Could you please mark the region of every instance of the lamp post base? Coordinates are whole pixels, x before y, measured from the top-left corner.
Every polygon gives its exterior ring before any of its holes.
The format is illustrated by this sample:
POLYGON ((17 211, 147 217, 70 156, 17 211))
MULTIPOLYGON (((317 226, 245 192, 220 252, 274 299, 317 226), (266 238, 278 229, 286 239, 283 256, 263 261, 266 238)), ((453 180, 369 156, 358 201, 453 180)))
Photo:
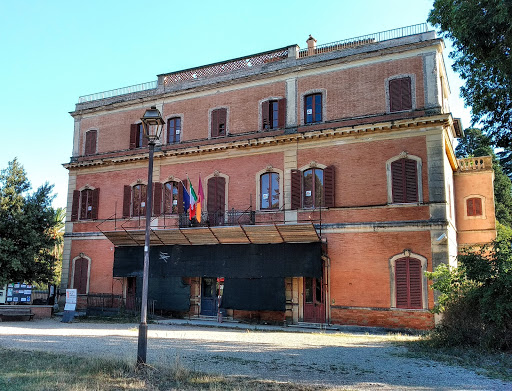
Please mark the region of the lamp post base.
POLYGON ((146 364, 147 346, 147 332, 148 328, 147 323, 143 322, 139 325, 138 347, 137 358, 137 367, 140 367, 146 364))

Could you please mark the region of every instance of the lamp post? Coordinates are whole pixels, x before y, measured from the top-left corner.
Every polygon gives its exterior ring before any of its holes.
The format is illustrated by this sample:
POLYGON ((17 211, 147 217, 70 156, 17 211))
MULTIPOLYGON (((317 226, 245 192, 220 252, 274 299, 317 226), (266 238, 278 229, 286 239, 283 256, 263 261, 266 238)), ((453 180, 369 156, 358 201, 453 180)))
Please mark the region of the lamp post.
POLYGON ((137 367, 146 364, 147 346, 147 316, 148 294, 149 255, 150 243, 150 227, 152 211, 153 185, 153 158, 155 143, 160 137, 163 128, 164 122, 158 109, 154 105, 149 109, 147 109, 144 115, 141 119, 143 127, 144 137, 148 138, 149 155, 148 174, 147 196, 146 205, 145 238, 144 252, 143 273, 142 299, 141 308, 141 322, 139 328, 137 362, 137 367))

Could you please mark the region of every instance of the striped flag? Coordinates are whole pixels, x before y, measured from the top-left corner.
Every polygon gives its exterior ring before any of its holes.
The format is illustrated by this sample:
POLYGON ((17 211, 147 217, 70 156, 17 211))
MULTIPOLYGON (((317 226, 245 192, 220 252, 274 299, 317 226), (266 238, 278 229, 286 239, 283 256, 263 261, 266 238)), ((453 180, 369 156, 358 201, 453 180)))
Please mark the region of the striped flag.
POLYGON ((198 196, 196 207, 196 218, 198 222, 202 222, 201 221, 202 201, 204 200, 204 196, 201 178, 200 174, 199 177, 198 196))
POLYGON ((192 220, 195 216, 196 218, 196 205, 198 197, 197 196, 193 188, 192 183, 190 180, 191 179, 187 177, 189 182, 190 188, 190 210, 189 219, 192 220))

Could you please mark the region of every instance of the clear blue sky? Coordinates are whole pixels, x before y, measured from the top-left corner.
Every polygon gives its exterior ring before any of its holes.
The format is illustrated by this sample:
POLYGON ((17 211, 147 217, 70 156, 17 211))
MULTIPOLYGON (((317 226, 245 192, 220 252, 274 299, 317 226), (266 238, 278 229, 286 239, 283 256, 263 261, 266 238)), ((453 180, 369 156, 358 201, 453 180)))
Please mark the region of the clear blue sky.
MULTIPOLYGON (((55 185, 55 207, 66 207, 68 171, 61 166, 70 160, 72 150, 73 120, 69 113, 78 101, 79 96, 156 80, 155 75, 242 56, 294 44, 304 49, 309 33, 317 39, 319 45, 347 38, 425 22, 433 0, 375 0, 349 1, 338 0, 226 1, 157 1, 148 2, 125 0, 80 1, 40 0, 0 1, 1 96, 0 111, 2 140, 0 154, 0 169, 6 169, 8 162, 16 157, 24 167, 34 189, 47 182, 55 185)), ((449 80, 452 92, 451 107, 455 117, 461 117, 465 127, 469 126, 469 111, 458 98, 461 81, 449 68, 449 80)), ((451 63, 446 51, 445 58, 448 69, 451 63)))

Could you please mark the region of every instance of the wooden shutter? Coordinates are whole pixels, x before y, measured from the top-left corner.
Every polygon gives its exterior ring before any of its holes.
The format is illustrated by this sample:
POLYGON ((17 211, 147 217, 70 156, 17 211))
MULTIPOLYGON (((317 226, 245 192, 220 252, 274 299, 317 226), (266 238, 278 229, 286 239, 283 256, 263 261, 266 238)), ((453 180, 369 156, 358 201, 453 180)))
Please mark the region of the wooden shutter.
POLYGON ((227 134, 227 110, 226 108, 222 108, 217 110, 219 111, 218 115, 219 117, 218 124, 217 135, 219 136, 223 136, 227 134), (220 133, 219 129, 221 125, 225 125, 223 127, 223 134, 220 133))
POLYGON ((401 106, 401 110, 411 110, 412 108, 412 104, 411 83, 411 79, 410 77, 406 77, 401 79, 400 80, 400 84, 401 106))
POLYGON ((402 110, 401 105, 401 100, 400 96, 401 92, 401 86, 400 79, 394 79, 389 81, 389 91, 390 107, 390 111, 393 112, 402 110))
POLYGON ((419 202, 418 189, 417 161, 411 159, 407 159, 403 158, 395 161, 391 163, 392 187, 392 199, 394 203, 419 202))
POLYGON ((92 199, 91 203, 92 207, 92 214, 91 218, 95 220, 99 219, 98 218, 99 200, 100 189, 98 188, 97 188, 92 191, 92 199))
POLYGON ((262 112, 262 129, 264 130, 269 129, 271 128, 270 119, 270 101, 264 101, 261 106, 262 112))
POLYGON ((418 309, 422 309, 422 278, 421 261, 417 259, 409 259, 408 265, 409 283, 409 308, 418 309))
POLYGON ((421 261, 417 259, 403 258, 396 261, 395 268, 396 300, 396 308, 421 309, 422 307, 422 278, 421 261))
POLYGON ((283 98, 279 100, 278 101, 278 128, 285 128, 286 126, 286 100, 287 99, 283 98))
POLYGON ((479 198, 474 198, 475 214, 473 215, 477 216, 481 216, 482 214, 482 200, 479 198))
POLYGON ((91 130, 86 133, 85 150, 85 155, 89 155, 94 154, 96 153, 96 149, 97 131, 95 130, 91 130))
POLYGON ((335 207, 335 175, 334 166, 329 166, 324 169, 324 197, 325 197, 323 206, 330 208, 335 207))
MULTIPOLYGON (((162 212, 162 199, 163 187, 162 183, 156 182, 154 183, 153 192, 153 216, 159 216, 162 212)), ((171 201, 172 203, 172 198, 171 201)))
POLYGON ((123 205, 123 217, 125 218, 130 217, 131 201, 131 197, 132 189, 130 185, 126 185, 124 186, 123 205))
POLYGON ((78 190, 74 190, 73 193, 72 208, 71 217, 71 221, 77 221, 78 219, 79 208, 80 196, 80 191, 78 190))
POLYGON ((410 159, 404 159, 405 184, 405 202, 418 202, 418 188, 417 165, 417 161, 410 159))
POLYGON ((129 149, 135 149, 137 145, 137 139, 138 125, 136 124, 131 124, 130 127, 130 140, 129 149))
POLYGON ((178 212, 179 214, 184 213, 184 203, 183 205, 184 200, 183 198, 184 194, 183 191, 184 191, 182 183, 176 182, 176 184, 178 187, 178 212))
POLYGON ((226 182, 224 177, 217 177, 217 210, 220 210, 223 214, 225 210, 225 184, 226 182))
POLYGON ((302 189, 301 185, 302 181, 302 172, 299 170, 291 170, 291 205, 290 209, 295 210, 301 208, 302 193, 302 189))
POLYGON ((91 218, 88 216, 88 212, 87 208, 91 201, 89 198, 90 196, 91 191, 87 189, 80 191, 80 204, 79 219, 83 220, 91 218))
POLYGON ((77 289, 77 294, 87 294, 88 265, 88 260, 84 258, 79 258, 75 260, 74 277, 73 284, 74 289, 77 289))
POLYGON ((466 200, 467 206, 467 216, 478 216, 482 215, 482 202, 480 198, 471 198, 466 200))
POLYGON ((212 125, 211 132, 211 137, 216 137, 218 136, 219 120, 219 114, 218 110, 213 110, 211 114, 212 118, 211 119, 211 127, 212 125))

